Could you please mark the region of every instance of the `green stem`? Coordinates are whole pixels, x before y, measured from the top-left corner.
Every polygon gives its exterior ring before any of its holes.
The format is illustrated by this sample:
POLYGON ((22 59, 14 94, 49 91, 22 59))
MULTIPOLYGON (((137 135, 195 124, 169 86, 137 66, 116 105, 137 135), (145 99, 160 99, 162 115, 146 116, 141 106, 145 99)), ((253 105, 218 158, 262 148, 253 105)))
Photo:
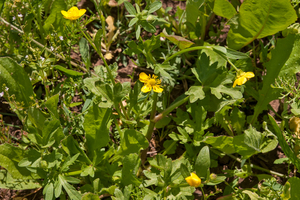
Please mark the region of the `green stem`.
POLYGON ((77 170, 79 171, 67 172, 63 174, 66 176, 76 176, 81 174, 82 172, 82 170, 77 170))
POLYGON ((153 120, 154 122, 155 123, 162 119, 162 118, 166 116, 172 111, 179 106, 183 104, 189 100, 189 96, 186 97, 178 101, 170 106, 161 113, 159 115, 155 116, 153 120))
POLYGON ((154 129, 155 124, 156 122, 154 120, 155 115, 156 111, 157 98, 158 94, 159 93, 154 92, 153 99, 152 109, 150 117, 150 122, 147 133, 146 132, 146 137, 150 142, 152 134, 152 133, 154 129))
POLYGON ((201 39, 200 44, 201 46, 205 43, 204 42, 206 31, 206 23, 207 25, 206 16, 206 7, 204 4, 204 13, 201 18, 202 18, 202 22, 201 26, 202 24, 201 31, 201 39))
POLYGON ((193 47, 181 50, 181 51, 175 53, 171 56, 166 59, 163 63, 164 64, 165 64, 170 60, 176 57, 181 54, 192 51, 204 49, 213 50, 213 47, 209 46, 195 46, 197 47, 193 47))

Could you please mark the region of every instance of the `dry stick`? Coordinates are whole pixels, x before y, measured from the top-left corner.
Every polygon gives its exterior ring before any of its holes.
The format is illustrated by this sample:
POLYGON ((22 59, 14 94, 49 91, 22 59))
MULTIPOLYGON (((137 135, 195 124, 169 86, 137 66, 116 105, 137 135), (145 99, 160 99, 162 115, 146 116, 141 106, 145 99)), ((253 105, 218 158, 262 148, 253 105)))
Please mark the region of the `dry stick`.
MULTIPOLYGON (((38 46, 45 49, 46 50, 50 53, 59 58, 65 61, 67 60, 60 55, 55 53, 54 53, 48 48, 42 44, 37 41, 33 39, 30 41, 34 43, 38 46)), ((22 34, 24 34, 24 32, 8 22, 1 17, 0 16, 0 20, 5 23, 5 24, 10 26, 10 27, 14 29, 18 32, 22 34)), ((85 68, 79 65, 72 61, 70 61, 71 65, 73 65, 75 67, 80 69, 85 72, 87 72, 89 71, 85 68)))

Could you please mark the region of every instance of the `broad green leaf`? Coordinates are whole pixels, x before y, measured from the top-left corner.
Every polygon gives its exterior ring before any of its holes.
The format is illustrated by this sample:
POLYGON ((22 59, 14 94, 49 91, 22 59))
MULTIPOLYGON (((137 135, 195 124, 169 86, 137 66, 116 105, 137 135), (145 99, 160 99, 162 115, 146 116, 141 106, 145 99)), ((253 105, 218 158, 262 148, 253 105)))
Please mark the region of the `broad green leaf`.
POLYGON ((223 17, 227 19, 230 19, 237 13, 235 9, 231 3, 226 0, 215 0, 213 11, 216 15, 223 17))
POLYGON ((188 48, 194 44, 194 43, 182 37, 174 35, 168 35, 168 34, 165 29, 164 29, 162 33, 160 33, 160 36, 163 37, 167 38, 169 40, 180 48, 181 50, 184 49, 188 48))
POLYGON ((271 85, 274 83, 276 78, 281 74, 281 69, 286 69, 282 73, 282 75, 286 74, 287 75, 292 76, 295 71, 293 68, 298 68, 300 69, 298 64, 296 64, 297 59, 295 54, 298 54, 298 51, 300 43, 300 37, 295 35, 289 35, 283 39, 278 39, 277 44, 275 49, 271 51, 272 57, 270 61, 265 64, 267 71, 266 76, 263 77, 263 86, 261 90, 259 90, 259 95, 257 104, 255 107, 254 114, 252 119, 251 124, 254 124, 257 119, 257 117, 262 111, 267 109, 268 104, 273 100, 278 98, 281 94, 281 89, 277 88, 273 88, 271 85), (285 65, 288 63, 290 65, 285 65))
POLYGON ((79 42, 79 48, 82 60, 85 62, 83 63, 88 63, 90 59, 89 45, 87 40, 83 37, 82 37, 79 42))
POLYGON ((80 72, 68 69, 66 69, 66 68, 59 65, 55 65, 53 68, 57 69, 63 72, 67 75, 74 76, 83 76, 84 74, 80 72))
POLYGON ((122 183, 126 186, 132 184, 138 186, 142 183, 141 182, 137 177, 136 175, 138 171, 140 164, 141 161, 138 155, 139 154, 130 154, 124 157, 122 164, 123 162, 122 177, 122 183))
POLYGON ((66 177, 62 176, 60 173, 58 176, 58 179, 60 183, 66 191, 70 198, 70 199, 75 200, 81 200, 81 194, 71 185, 66 181, 66 177))
POLYGON ((239 14, 231 20, 230 26, 231 26, 230 30, 228 34, 227 41, 229 48, 238 49, 251 43, 253 40, 263 38, 267 36, 272 35, 278 32, 283 30, 293 23, 297 20, 297 16, 295 11, 289 0, 246 0, 241 5, 239 14))
POLYGON ((187 166, 183 163, 181 163, 180 167, 180 171, 183 177, 185 178, 190 176, 190 173, 187 166))
POLYGON ((203 90, 203 87, 201 86, 191 86, 187 92, 185 94, 190 96, 190 102, 193 103, 197 101, 198 99, 200 100, 205 98, 205 94, 203 90))
POLYGON ((200 14, 199 9, 205 1, 206 0, 187 0, 186 5, 186 18, 187 22, 191 23, 195 28, 195 23, 196 23, 198 18, 200 14))
POLYGON ((286 182, 290 183, 289 191, 288 191, 286 196, 287 196, 291 197, 286 199, 293 200, 298 200, 300 197, 300 189, 299 191, 300 179, 297 177, 293 177, 287 180, 289 181, 286 182))
POLYGON ((12 59, 8 57, 1 57, 0 60, 0 90, 1 92, 6 89, 3 86, 4 83, 7 88, 7 93, 10 95, 14 95, 15 100, 21 105, 26 108, 30 106, 34 103, 33 102, 32 98, 34 97, 33 90, 31 83, 27 74, 22 67, 18 64, 12 59))
POLYGON ((209 148, 208 146, 204 146, 200 151, 198 155, 196 160, 195 165, 196 174, 201 178, 201 177, 205 179, 206 179, 208 172, 209 174, 210 162, 210 155, 209 148))
POLYGON ((124 3, 126 10, 130 13, 128 14, 135 15, 137 14, 135 9, 131 3, 127 1, 125 1, 124 3))
POLYGON ((21 190, 34 189, 42 187, 42 186, 38 181, 34 180, 14 179, 10 173, 9 173, 5 170, 0 170, 0 188, 15 190, 21 190))
POLYGON ((89 109, 87 114, 85 115, 84 124, 83 124, 86 136, 86 146, 89 153, 93 158, 93 156, 95 152, 95 150, 100 149, 105 146, 106 146, 109 141, 109 131, 107 127, 107 124, 110 118, 111 113, 111 109, 98 107, 95 103, 89 109))
POLYGON ((210 90, 211 88, 211 93, 215 95, 218 99, 221 99, 222 98, 222 94, 226 94, 230 96, 234 99, 239 99, 243 97, 242 93, 238 90, 234 88, 225 87, 224 85, 220 85, 216 87, 211 87, 210 90))
POLYGON ((156 11, 162 7, 162 2, 160 1, 155 1, 154 3, 150 4, 148 13, 152 13, 156 11))
POLYGON ((252 200, 257 200, 261 198, 259 195, 254 192, 248 190, 244 190, 243 192, 242 190, 242 193, 247 194, 250 198, 252 200))
POLYGON ((121 141, 120 150, 116 153, 122 155, 127 155, 131 153, 140 153, 138 152, 142 149, 146 149, 147 148, 149 144, 147 140, 143 134, 135 130, 129 130, 131 129, 124 131, 123 137, 121 137, 121 141))
POLYGON ((103 35, 103 30, 101 29, 99 29, 96 34, 94 38, 94 43, 96 47, 101 49, 101 42, 103 35))
POLYGON ((88 194, 84 194, 81 199, 82 200, 100 200, 99 196, 95 194, 91 193, 86 193, 88 194))
POLYGON ((259 132, 254 128, 250 125, 250 128, 247 130, 245 130, 244 139, 245 144, 257 151, 260 152, 260 147, 262 140, 262 134, 259 132))
POLYGON ((274 119, 271 115, 269 115, 269 119, 274 130, 274 135, 275 133, 278 139, 279 144, 281 147, 284 153, 291 161, 296 167, 298 170, 299 172, 300 168, 300 161, 290 147, 286 141, 285 137, 284 137, 282 132, 281 130, 274 119))
POLYGON ((156 32, 156 29, 153 25, 146 21, 141 21, 140 23, 141 25, 147 32, 154 33, 156 32))
POLYGON ((59 134, 59 137, 58 137, 60 140, 56 142, 59 144, 61 139, 65 138, 64 137, 60 123, 61 122, 57 119, 54 119, 50 121, 51 122, 45 121, 43 131, 42 129, 43 144, 41 145, 46 145, 50 142, 55 140, 54 136, 59 134))
POLYGON ((46 118, 42 112, 38 109, 34 107, 32 107, 28 109, 28 117, 32 124, 34 124, 35 127, 41 131, 42 131, 44 127, 44 123, 46 119, 46 118))
POLYGON ((64 0, 54 0, 54 1, 51 6, 51 10, 50 14, 44 23, 43 28, 46 32, 47 33, 49 33, 52 28, 52 27, 60 34, 61 34, 66 25, 70 23, 70 20, 64 19, 62 13, 61 15, 61 10, 67 10, 67 6, 64 0))
POLYGON ((85 166, 82 170, 82 171, 80 175, 82 176, 86 176, 91 175, 89 176, 94 177, 95 170, 93 166, 89 165, 90 166, 85 166))
POLYGON ((19 167, 18 164, 23 158, 27 156, 27 152, 26 151, 8 144, 3 144, 1 145, 0 146, 0 166, 4 167, 12 176, 15 179, 23 179, 23 180, 40 178, 37 174, 35 175, 31 174, 31 172, 24 167, 19 167))
POLYGON ((235 149, 233 145, 233 137, 223 136, 218 136, 216 137, 206 137, 206 139, 202 142, 204 142, 211 145, 215 148, 218 149, 227 154, 230 154, 235 153, 235 149))
POLYGON ((48 99, 45 103, 45 105, 50 112, 55 118, 59 119, 58 113, 57 110, 59 109, 57 109, 59 98, 59 94, 57 94, 53 96, 48 99))
POLYGON ((245 143, 245 136, 244 134, 242 135, 238 135, 233 138, 233 144, 235 149, 235 153, 236 152, 243 156, 243 157, 241 158, 246 159, 259 152, 256 151, 256 150, 246 144, 245 143))

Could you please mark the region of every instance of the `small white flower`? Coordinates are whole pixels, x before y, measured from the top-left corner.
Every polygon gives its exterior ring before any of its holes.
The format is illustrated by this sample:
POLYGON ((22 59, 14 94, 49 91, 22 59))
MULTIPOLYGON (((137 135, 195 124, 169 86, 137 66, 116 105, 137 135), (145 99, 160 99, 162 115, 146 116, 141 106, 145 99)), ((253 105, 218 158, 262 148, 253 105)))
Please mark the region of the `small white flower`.
POLYGON ((25 59, 28 59, 28 55, 27 56, 26 54, 25 59))
POLYGON ((75 84, 74 84, 76 88, 77 86, 76 82, 75 84))
POLYGON ((3 97, 4 93, 5 92, 1 92, 0 95, 0 97, 3 97))
POLYGON ((8 91, 10 89, 7 87, 5 87, 5 91, 8 91))
POLYGON ((59 36, 59 38, 62 42, 64 40, 63 36, 59 36))
POLYGON ((18 17, 22 18, 24 16, 22 14, 18 14, 18 17))
POLYGON ((54 48, 52 46, 50 47, 51 51, 54 51, 54 48))
POLYGON ((14 15, 12 18, 13 22, 16 18, 14 15))
POLYGON ((40 57, 40 58, 43 62, 45 59, 45 58, 41 56, 40 57))
POLYGON ((161 42, 162 41, 165 41, 166 38, 162 37, 160 37, 161 42))
POLYGON ((32 79, 33 78, 29 78, 31 82, 32 79))

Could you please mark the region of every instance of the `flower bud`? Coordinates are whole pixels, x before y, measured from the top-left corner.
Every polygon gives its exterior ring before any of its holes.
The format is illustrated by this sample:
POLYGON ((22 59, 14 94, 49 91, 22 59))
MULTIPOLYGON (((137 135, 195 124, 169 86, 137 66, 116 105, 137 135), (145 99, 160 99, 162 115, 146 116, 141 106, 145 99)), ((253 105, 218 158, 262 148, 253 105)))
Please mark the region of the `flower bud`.
POLYGON ((191 176, 190 176, 186 178, 185 179, 189 185, 193 187, 197 187, 200 186, 201 182, 201 180, 195 173, 191 173, 191 176))
POLYGON ((213 180, 211 181, 216 180, 217 176, 217 175, 213 173, 211 174, 210 175, 210 180, 213 180))

